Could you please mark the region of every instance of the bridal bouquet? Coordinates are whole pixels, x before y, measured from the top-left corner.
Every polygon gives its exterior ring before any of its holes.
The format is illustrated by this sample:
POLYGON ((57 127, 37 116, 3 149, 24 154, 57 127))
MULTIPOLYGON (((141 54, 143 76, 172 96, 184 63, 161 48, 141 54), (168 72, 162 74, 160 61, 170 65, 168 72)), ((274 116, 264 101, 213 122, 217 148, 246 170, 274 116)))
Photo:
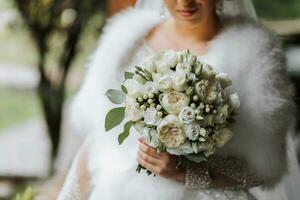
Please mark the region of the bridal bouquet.
MULTIPOLYGON (((217 147, 221 147, 230 140, 233 135, 230 124, 234 122, 233 116, 240 103, 237 93, 229 93, 226 89, 232 82, 225 73, 219 73, 214 71, 212 67, 199 61, 196 56, 192 54, 188 50, 183 52, 165 51, 159 53, 145 59, 140 66, 136 66, 134 72, 125 72, 125 81, 120 90, 109 89, 105 95, 115 104, 124 104, 124 107, 118 107, 109 111, 105 120, 105 126, 106 132, 118 125, 125 119, 127 120, 124 126, 124 130, 118 137, 120 145, 129 135, 132 126, 139 132, 146 143, 160 151, 166 151, 173 155, 183 156, 189 160, 195 162, 200 162, 205 160, 214 153, 217 147)), ((142 168, 138 167, 138 171, 142 168)))

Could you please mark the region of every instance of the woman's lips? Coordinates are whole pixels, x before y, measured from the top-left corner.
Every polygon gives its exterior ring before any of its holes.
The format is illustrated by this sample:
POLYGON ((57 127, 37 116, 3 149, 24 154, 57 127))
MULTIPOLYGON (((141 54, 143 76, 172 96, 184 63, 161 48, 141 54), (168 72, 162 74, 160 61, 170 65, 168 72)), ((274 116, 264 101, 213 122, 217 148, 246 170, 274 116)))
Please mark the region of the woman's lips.
POLYGON ((181 15, 185 17, 189 17, 193 15, 198 9, 196 8, 192 9, 187 9, 177 10, 177 12, 181 15))

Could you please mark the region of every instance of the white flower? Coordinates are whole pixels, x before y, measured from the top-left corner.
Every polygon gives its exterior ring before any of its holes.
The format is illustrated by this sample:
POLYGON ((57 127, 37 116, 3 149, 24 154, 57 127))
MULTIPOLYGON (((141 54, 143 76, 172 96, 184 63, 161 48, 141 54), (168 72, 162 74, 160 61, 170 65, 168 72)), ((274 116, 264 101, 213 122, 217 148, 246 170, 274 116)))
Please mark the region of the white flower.
POLYGON ((180 147, 180 148, 183 152, 185 154, 189 154, 193 153, 193 149, 191 144, 190 141, 186 140, 185 143, 183 143, 180 147))
POLYGON ((184 62, 182 63, 178 63, 176 67, 176 72, 186 73, 185 74, 192 72, 191 71, 192 67, 190 63, 184 62))
POLYGON ((170 74, 163 75, 159 74, 154 74, 153 78, 155 83, 156 83, 158 89, 163 92, 170 91, 172 89, 173 83, 172 75, 170 74))
POLYGON ((220 82, 222 87, 225 88, 231 85, 232 83, 231 79, 229 78, 228 74, 224 73, 219 73, 219 75, 218 73, 216 77, 220 82))
POLYGON ((235 94, 231 94, 229 97, 229 99, 231 106, 235 109, 236 109, 240 106, 240 102, 239 97, 237 94, 238 93, 233 93, 235 94))
POLYGON ((171 154, 174 155, 182 155, 194 153, 191 143, 187 140, 181 145, 179 146, 181 147, 175 148, 167 148, 166 151, 171 154))
POLYGON ((160 98, 160 102, 162 106, 168 113, 173 114, 178 114, 182 109, 184 107, 188 105, 190 101, 190 97, 183 93, 175 91, 173 91, 168 93, 162 94, 162 97, 160 98))
POLYGON ((188 80, 189 80, 193 82, 197 80, 197 78, 195 74, 193 73, 189 73, 187 74, 188 80))
POLYGON ((131 98, 126 98, 125 103, 126 108, 125 109, 125 115, 128 119, 129 121, 133 121, 135 122, 140 120, 144 117, 143 116, 144 111, 141 109, 137 107, 136 107, 135 103, 136 103, 135 99, 131 98))
POLYGON ((202 63, 203 68, 202 69, 202 74, 207 78, 208 78, 212 77, 216 75, 216 73, 213 69, 212 66, 208 65, 209 64, 202 63))
POLYGON ((158 135, 156 129, 152 128, 143 127, 140 131, 140 133, 143 138, 147 144, 155 148, 161 145, 161 143, 158 138, 158 135))
POLYGON ((156 70, 158 73, 164 73, 169 70, 170 70, 171 67, 175 67, 177 63, 178 60, 177 59, 178 57, 176 52, 169 50, 170 51, 165 51, 155 57, 157 58, 154 59, 154 63, 156 66, 157 67, 156 70))
POLYGON ((133 126, 136 131, 141 134, 143 127, 144 129, 144 124, 140 122, 136 122, 136 124, 135 122, 133 126))
POLYGON ((163 118, 161 122, 158 126, 157 128, 158 136, 159 140, 167 147, 165 148, 176 148, 178 147, 185 142, 186 139, 184 131, 179 120, 177 116, 173 115, 169 115, 164 118, 163 118))
POLYGON ((187 77, 185 73, 175 73, 174 76, 173 81, 174 79, 173 89, 177 91, 184 91, 186 90, 188 86, 187 77))
POLYGON ((133 79, 127 79, 124 83, 124 85, 126 88, 128 92, 127 96, 131 96, 129 97, 135 98, 141 95, 142 95, 143 91, 143 85, 141 84, 137 81, 133 79))
POLYGON ((148 108, 144 113, 143 115, 145 124, 152 125, 156 125, 154 126, 158 125, 161 119, 162 118, 158 116, 157 113, 158 113, 156 109, 154 108, 148 108))
POLYGON ((185 125, 185 129, 186 135, 189 139, 193 141, 197 140, 200 135, 200 130, 201 128, 199 124, 197 123, 191 123, 193 124, 189 124, 185 125))
POLYGON ((222 147, 223 146, 232 138, 233 134, 233 132, 228 128, 225 128, 221 129, 217 138, 216 139, 216 144, 218 147, 222 147))
POLYGON ((219 106, 217 110, 217 113, 215 119, 216 123, 221 124, 225 123, 227 118, 228 118, 229 114, 229 106, 228 104, 224 104, 224 105, 219 106))
POLYGON ((178 155, 176 156, 183 155, 184 154, 183 150, 179 148, 166 148, 166 151, 171 154, 174 155, 178 155))
POLYGON ((215 121, 214 119, 214 115, 210 114, 209 114, 207 115, 206 115, 204 119, 205 121, 205 125, 208 126, 213 126, 215 121))
POLYGON ((158 92, 157 84, 156 83, 151 81, 147 81, 143 86, 143 92, 144 94, 148 94, 150 93, 154 94, 158 92))
POLYGON ((225 91, 224 90, 220 90, 217 94, 217 100, 216 98, 217 102, 218 103, 220 103, 218 104, 222 103, 227 100, 227 95, 225 91))
POLYGON ((148 71, 152 73, 156 71, 156 67, 154 63, 153 62, 153 56, 150 56, 148 57, 144 60, 142 64, 143 68, 144 68, 148 71))
POLYGON ((217 96, 217 92, 215 90, 211 89, 210 91, 209 89, 206 99, 208 102, 212 102, 216 100, 217 96))
POLYGON ((187 124, 192 123, 195 119, 195 114, 194 110, 190 107, 188 106, 186 106, 182 108, 179 114, 179 120, 183 123, 187 124))

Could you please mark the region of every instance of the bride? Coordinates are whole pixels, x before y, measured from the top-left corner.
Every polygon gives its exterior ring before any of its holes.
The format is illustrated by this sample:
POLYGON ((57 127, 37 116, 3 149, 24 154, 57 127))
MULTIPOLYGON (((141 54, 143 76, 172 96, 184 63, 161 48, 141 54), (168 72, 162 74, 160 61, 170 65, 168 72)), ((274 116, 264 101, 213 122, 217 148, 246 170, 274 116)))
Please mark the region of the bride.
POLYGON ((191 200, 238 199, 242 200, 261 199, 262 189, 269 189, 277 185, 287 172, 286 138, 293 119, 293 90, 287 75, 285 58, 280 49, 279 41, 269 30, 255 20, 256 16, 250 0, 146 0, 137 2, 136 8, 131 8, 110 19, 88 69, 86 77, 81 89, 74 101, 72 114, 74 123, 78 131, 89 136, 75 158, 66 181, 58 199, 63 200, 89 199, 118 200, 191 200), (206 162, 193 167, 177 169, 177 157, 166 153, 157 153, 134 133, 120 146, 116 142, 120 130, 116 128, 106 134, 104 130, 104 120, 106 113, 113 107, 104 94, 107 89, 119 87, 124 71, 129 71, 145 57, 163 50, 170 49, 180 51, 189 48, 199 59, 215 67, 217 71, 227 73, 233 81, 232 90, 239 92, 241 103, 236 122, 233 127, 235 135, 231 141, 221 148, 206 162), (135 172, 137 162, 158 176, 153 177, 143 173, 139 174, 135 172), (249 190, 257 186, 257 190, 249 190))

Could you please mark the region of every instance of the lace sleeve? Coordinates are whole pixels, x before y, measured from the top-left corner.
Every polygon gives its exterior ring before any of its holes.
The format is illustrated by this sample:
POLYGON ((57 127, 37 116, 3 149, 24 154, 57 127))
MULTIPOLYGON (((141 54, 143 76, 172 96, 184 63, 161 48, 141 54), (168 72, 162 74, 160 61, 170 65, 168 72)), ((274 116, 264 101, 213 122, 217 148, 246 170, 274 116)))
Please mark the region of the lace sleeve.
POLYGON ((227 189, 243 189, 258 186, 264 183, 261 178, 257 176, 250 170, 245 162, 241 159, 233 157, 213 157, 206 162, 203 162, 198 165, 194 166, 190 166, 186 168, 186 177, 185 184, 186 188, 190 189, 194 189, 207 188, 212 187, 214 180, 218 178, 215 174, 219 174, 227 178, 235 184, 229 184, 223 188, 227 189))
POLYGON ((82 190, 80 182, 81 178, 80 179, 81 175, 78 173, 81 173, 82 163, 83 157, 85 156, 84 151, 85 153, 85 143, 80 149, 77 154, 73 161, 73 162, 67 176, 66 180, 62 189, 58 197, 58 200, 80 200, 84 199, 85 194, 82 190))

